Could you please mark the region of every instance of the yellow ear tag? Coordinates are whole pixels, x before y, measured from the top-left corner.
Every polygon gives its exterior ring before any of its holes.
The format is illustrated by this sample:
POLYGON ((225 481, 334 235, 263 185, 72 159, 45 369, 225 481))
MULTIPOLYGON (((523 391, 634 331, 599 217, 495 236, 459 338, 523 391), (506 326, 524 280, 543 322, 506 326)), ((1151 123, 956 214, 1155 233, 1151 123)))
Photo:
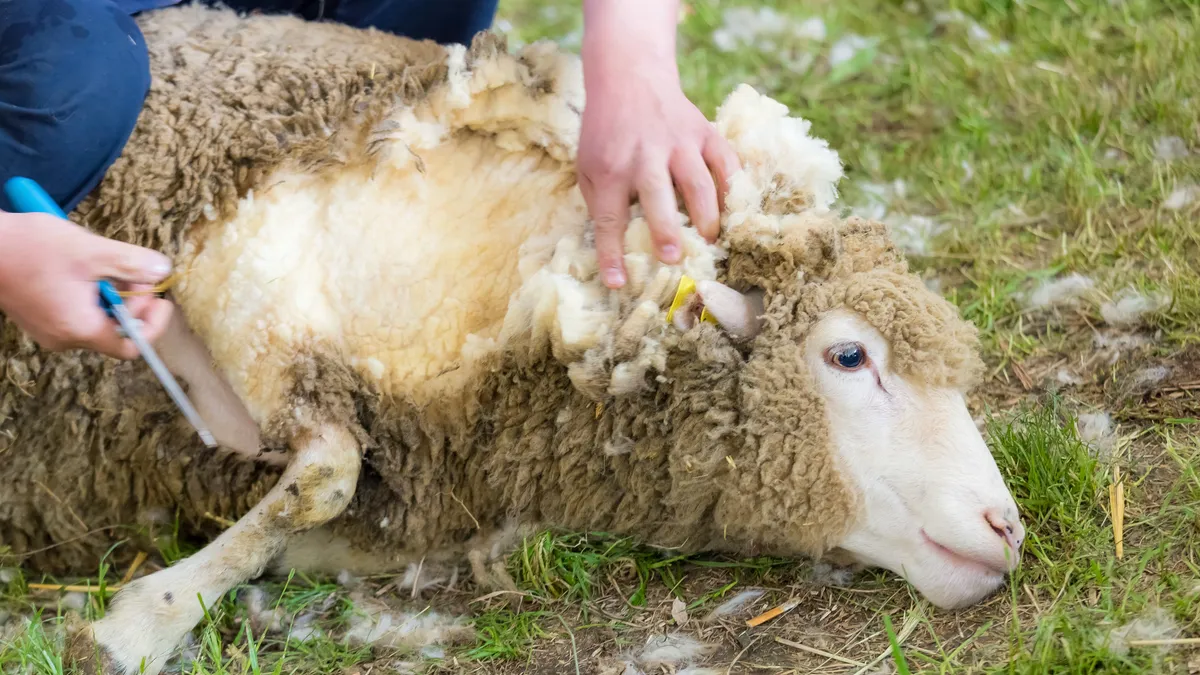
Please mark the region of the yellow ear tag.
MULTIPOLYGON (((694 280, 686 275, 681 275, 675 296, 666 318, 668 323, 672 322, 675 312, 684 305, 687 301, 696 291, 696 284, 694 280)), ((700 319, 715 325, 718 323, 705 307, 702 311, 700 319)))

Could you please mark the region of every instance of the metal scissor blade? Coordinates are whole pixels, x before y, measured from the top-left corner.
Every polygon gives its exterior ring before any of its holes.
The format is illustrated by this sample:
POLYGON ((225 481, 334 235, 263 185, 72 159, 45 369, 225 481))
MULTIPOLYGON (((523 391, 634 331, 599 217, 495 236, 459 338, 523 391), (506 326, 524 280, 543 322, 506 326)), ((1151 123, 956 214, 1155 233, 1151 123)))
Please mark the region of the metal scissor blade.
POLYGON ((210 448, 216 448, 217 444, 214 437, 205 425, 197 412, 170 372, 152 347, 145 339, 128 311, 123 303, 110 306, 126 336, 132 340, 146 362, 160 381, 175 403, 196 430, 204 443, 210 448))

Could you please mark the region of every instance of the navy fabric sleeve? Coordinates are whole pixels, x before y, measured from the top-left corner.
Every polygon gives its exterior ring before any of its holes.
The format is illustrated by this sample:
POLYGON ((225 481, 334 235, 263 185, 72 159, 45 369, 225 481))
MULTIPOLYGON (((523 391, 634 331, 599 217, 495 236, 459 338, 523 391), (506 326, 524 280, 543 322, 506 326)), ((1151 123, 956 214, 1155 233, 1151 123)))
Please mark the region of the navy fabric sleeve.
MULTIPOLYGON (((136 123, 150 84, 148 57, 143 37, 133 19, 111 0, 7 0, 0 3, 0 183, 17 174, 34 179, 69 213, 100 181, 105 171, 118 157, 136 123)), ((0 209, 12 209, 0 190, 0 209)))
POLYGON ((224 0, 223 4, 242 11, 258 10, 267 13, 287 12, 309 19, 331 20, 360 28, 373 27, 380 30, 415 39, 429 39, 442 43, 454 43, 469 44, 474 34, 491 27, 499 0, 323 0, 224 0))
POLYGON ((452 43, 469 44, 475 34, 490 27, 496 13, 498 0, 339 0, 335 17, 337 21, 360 27, 371 27, 416 39, 430 39, 440 43, 452 43))

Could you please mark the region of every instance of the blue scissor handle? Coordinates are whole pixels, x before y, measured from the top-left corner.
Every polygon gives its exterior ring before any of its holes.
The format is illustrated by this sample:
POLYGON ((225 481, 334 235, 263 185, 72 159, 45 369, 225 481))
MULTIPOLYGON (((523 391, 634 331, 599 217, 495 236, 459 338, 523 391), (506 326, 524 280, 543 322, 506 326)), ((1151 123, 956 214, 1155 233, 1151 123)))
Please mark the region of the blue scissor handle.
MULTIPOLYGON (((37 182, 25 177, 13 177, 6 182, 4 190, 17 212, 32 213, 46 213, 64 219, 68 218, 59 206, 44 190, 37 182)), ((123 300, 116 289, 107 279, 98 281, 100 298, 99 304, 110 318, 116 318, 114 306, 123 304, 123 300)))

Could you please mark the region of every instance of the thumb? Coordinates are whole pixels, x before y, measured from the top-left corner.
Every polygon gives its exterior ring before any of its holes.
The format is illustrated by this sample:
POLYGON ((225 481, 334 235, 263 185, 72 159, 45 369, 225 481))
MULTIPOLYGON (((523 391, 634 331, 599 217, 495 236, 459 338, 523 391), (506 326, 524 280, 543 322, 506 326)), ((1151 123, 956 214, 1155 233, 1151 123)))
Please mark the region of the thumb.
POLYGON ((168 276, 172 268, 171 261, 164 255, 150 249, 98 236, 94 237, 88 257, 92 263, 92 271, 99 276, 111 278, 132 283, 154 284, 168 276))

